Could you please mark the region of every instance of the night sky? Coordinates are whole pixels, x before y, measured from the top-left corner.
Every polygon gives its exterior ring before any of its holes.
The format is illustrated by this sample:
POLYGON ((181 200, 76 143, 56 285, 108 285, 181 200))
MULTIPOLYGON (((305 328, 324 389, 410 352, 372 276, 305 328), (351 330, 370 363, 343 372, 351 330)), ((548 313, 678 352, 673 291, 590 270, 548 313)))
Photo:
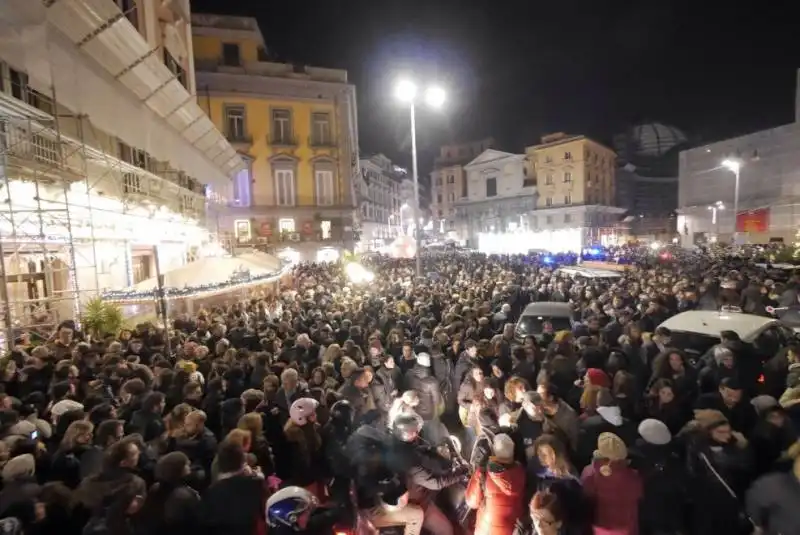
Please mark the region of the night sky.
POLYGON ((449 102, 441 112, 420 111, 418 130, 422 169, 430 168, 430 160, 440 143, 494 136, 503 150, 520 151, 524 145, 534 144, 542 134, 557 131, 589 134, 609 143, 612 135, 639 121, 659 121, 682 128, 694 141, 711 141, 793 121, 796 70, 800 65, 800 23, 788 0, 725 2, 717 0, 592 0, 547 2, 540 0, 341 0, 316 1, 192 0, 192 11, 256 16, 268 47, 278 60, 348 70, 358 94, 361 153, 383 152, 403 165, 409 163, 408 113, 393 98, 392 83, 404 74, 438 83, 447 89, 449 102))

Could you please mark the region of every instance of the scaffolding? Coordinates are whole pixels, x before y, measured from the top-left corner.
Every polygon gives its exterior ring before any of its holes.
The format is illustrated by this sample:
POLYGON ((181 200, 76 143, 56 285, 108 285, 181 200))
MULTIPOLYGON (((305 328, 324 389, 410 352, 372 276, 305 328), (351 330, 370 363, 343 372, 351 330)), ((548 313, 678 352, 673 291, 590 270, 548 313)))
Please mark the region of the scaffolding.
MULTIPOLYGON (((87 118, 59 108, 55 87, 49 97, 27 86, 24 75, 0 63, 0 180, 0 297, 2 301, 3 338, 10 342, 24 331, 43 340, 49 338, 61 321, 72 320, 80 324, 81 304, 105 288, 132 285, 135 281, 132 263, 131 240, 140 226, 145 234, 161 221, 167 222, 171 219, 162 208, 171 204, 185 217, 197 222, 204 217, 205 199, 202 186, 185 175, 95 129, 87 118), (119 230, 120 219, 130 219, 129 228, 119 230), (98 255, 100 246, 111 247, 111 254, 98 255)), ((192 261, 191 254, 183 261, 192 261)))

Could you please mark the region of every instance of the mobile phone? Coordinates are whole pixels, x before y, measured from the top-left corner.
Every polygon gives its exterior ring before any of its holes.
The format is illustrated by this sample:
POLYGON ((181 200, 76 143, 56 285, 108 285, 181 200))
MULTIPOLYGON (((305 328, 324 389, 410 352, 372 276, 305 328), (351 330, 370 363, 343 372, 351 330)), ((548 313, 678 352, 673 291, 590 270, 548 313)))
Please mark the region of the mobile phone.
POLYGON ((30 438, 33 440, 37 440, 39 435, 38 429, 30 433, 30 438))

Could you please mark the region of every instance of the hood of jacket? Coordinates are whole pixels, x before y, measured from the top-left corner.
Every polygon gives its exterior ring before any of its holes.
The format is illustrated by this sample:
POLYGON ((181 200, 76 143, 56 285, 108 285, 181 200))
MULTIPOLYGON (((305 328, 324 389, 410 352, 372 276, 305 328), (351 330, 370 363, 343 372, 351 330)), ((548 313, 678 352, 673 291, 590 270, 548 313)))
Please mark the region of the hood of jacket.
POLYGON ((623 419, 620 408, 616 406, 602 406, 597 408, 597 412, 602 418, 613 426, 618 427, 622 425, 624 420, 623 419))

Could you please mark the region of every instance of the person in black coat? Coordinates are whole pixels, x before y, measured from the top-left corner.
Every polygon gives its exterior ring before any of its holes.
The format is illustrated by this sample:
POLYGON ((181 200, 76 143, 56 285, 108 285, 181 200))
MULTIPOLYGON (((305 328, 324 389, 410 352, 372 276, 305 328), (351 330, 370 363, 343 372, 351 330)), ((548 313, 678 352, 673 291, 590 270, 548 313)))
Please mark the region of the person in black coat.
POLYGON ((695 405, 695 409, 711 409, 719 411, 724 415, 734 430, 748 436, 757 422, 757 415, 754 408, 749 401, 743 397, 743 390, 737 379, 730 377, 721 381, 718 391, 705 394, 699 397, 695 405))
POLYGON ((145 442, 149 442, 161 436, 164 432, 165 428, 162 416, 166 403, 164 394, 160 392, 151 392, 145 396, 140 409, 133 413, 127 429, 128 434, 137 433, 141 435, 145 442))
POLYGON ((194 535, 199 527, 198 522, 200 515, 200 497, 198 493, 185 483, 191 472, 189 457, 180 452, 173 452, 165 455, 159 459, 155 469, 155 477, 157 481, 148 494, 141 514, 142 518, 142 525, 151 535, 194 535))
POLYGON ((439 381, 433 376, 431 368, 431 359, 429 354, 420 352, 417 356, 415 365, 405 374, 405 383, 408 388, 417 391, 420 401, 416 411, 424 420, 429 421, 437 418, 439 408, 442 402, 442 398, 439 386, 439 381))
POLYGON ((578 466, 585 467, 592 462, 598 439, 602 433, 607 432, 612 433, 621 438, 628 448, 633 447, 638 437, 636 424, 627 419, 622 417, 621 411, 608 391, 604 389, 598 395, 598 403, 597 414, 588 417, 580 423, 578 444, 575 454, 575 461, 578 466))
POLYGON ((209 487, 201 502, 200 532, 209 535, 249 535, 266 532, 266 524, 264 514, 264 505, 266 501, 266 489, 263 480, 250 472, 246 462, 246 454, 241 445, 231 442, 224 442, 220 445, 217 455, 220 478, 209 487))
POLYGON ((637 470, 642 478, 644 493, 639 505, 639 521, 643 535, 650 535, 658 533, 679 533, 684 532, 686 521, 686 504, 685 494, 687 490, 688 478, 684 464, 673 442, 670 431, 663 422, 653 419, 646 419, 639 424, 638 431, 641 437, 630 451, 631 463, 632 467, 637 470))

